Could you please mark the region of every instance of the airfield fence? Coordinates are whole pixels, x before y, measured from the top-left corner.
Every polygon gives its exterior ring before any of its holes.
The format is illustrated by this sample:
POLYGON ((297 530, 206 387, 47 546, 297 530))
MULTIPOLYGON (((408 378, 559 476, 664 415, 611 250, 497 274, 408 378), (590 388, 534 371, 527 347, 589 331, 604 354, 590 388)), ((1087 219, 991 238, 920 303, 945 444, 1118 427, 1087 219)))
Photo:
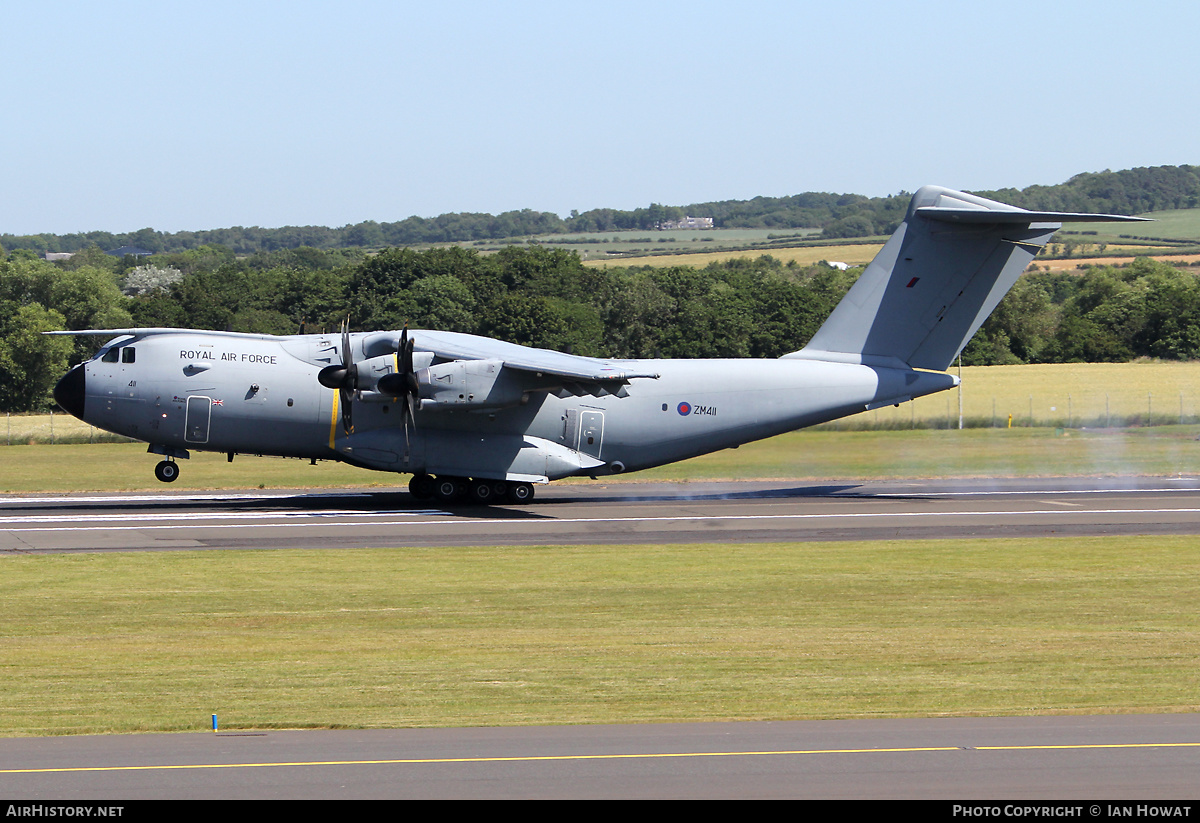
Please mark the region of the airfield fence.
MULTIPOLYGON (((874 410, 818 426, 816 430, 861 431, 887 431, 971 428, 1123 428, 1152 426, 1200 424, 1200 392, 1171 394, 1147 392, 1141 399, 1140 408, 1134 408, 1127 397, 1115 397, 1112 393, 1036 395, 1031 393, 1020 403, 993 395, 964 406, 961 422, 956 390, 941 394, 874 410)), ((46 414, 5 414, 4 445, 64 444, 119 442, 136 442, 131 438, 109 433, 61 412, 46 414)))
POLYGON ((1200 363, 1139 361, 1109 364, 1046 364, 952 368, 951 373, 961 375, 961 387, 893 407, 888 406, 825 425, 842 430, 954 429, 967 428, 1046 427, 1070 429, 1089 428, 1120 428, 1200 423, 1200 363))
POLYGON ((968 428, 1122 428, 1200 423, 1200 392, 1175 394, 1147 392, 1134 404, 1127 396, 1104 392, 1078 396, 1071 393, 1051 394, 1028 394, 1023 402, 994 395, 976 399, 960 411, 956 390, 894 406, 889 406, 828 423, 816 428, 846 431, 861 430, 947 429, 968 428))
POLYGON ((113 434, 97 428, 62 412, 52 412, 45 414, 27 414, 5 413, 4 445, 63 444, 118 442, 135 442, 130 438, 113 434))

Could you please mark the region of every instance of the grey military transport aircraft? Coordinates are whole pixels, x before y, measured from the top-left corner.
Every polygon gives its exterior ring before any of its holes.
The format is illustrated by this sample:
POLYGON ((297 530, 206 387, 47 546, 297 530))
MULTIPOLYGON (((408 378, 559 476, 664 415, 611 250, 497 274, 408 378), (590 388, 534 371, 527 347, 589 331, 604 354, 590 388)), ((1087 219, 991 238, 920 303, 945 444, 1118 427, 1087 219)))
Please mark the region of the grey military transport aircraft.
POLYGON ((53 394, 61 408, 94 426, 150 443, 148 451, 164 458, 154 469, 159 481, 172 482, 192 449, 221 452, 341 461, 367 469, 411 473, 410 490, 419 500, 528 503, 535 485, 570 476, 605 476, 667 464, 951 388, 959 381, 945 371, 1035 255, 1065 221, 1128 221, 1122 216, 1028 211, 962 192, 929 186, 915 193, 903 222, 806 347, 777 359, 609 360, 536 349, 467 334, 424 330, 282 336, 165 328, 140 328, 59 332, 55 334, 116 335, 90 360, 76 366, 58 383, 53 394))

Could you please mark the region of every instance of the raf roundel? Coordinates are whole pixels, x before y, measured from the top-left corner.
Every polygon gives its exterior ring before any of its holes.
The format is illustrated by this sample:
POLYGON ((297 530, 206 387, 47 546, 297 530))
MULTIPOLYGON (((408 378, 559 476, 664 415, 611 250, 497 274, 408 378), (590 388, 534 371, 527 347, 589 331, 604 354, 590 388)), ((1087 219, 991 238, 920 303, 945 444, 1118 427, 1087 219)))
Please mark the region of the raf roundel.
POLYGON ((685 401, 680 403, 677 408, 678 413, 682 416, 687 416, 691 411, 691 407, 689 403, 685 401))

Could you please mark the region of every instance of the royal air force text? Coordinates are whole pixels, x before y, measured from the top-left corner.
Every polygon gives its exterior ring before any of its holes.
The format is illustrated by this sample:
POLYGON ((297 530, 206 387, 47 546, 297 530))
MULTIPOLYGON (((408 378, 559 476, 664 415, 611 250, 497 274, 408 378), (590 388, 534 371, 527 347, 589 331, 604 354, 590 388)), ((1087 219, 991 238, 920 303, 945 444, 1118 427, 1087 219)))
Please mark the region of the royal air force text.
POLYGON ((198 350, 181 350, 179 358, 189 360, 201 360, 258 364, 273 365, 277 364, 277 355, 268 355, 248 353, 222 352, 219 357, 213 352, 198 350))

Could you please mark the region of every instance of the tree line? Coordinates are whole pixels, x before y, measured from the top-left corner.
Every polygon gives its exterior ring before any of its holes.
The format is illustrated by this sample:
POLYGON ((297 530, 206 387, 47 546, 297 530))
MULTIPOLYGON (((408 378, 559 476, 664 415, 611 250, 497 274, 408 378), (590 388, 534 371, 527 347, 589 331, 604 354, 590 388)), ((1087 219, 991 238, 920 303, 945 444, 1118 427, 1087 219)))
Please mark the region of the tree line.
MULTIPOLYGON (((356 332, 409 327, 458 331, 584 355, 622 358, 775 357, 803 347, 862 270, 788 264, 766 255, 714 263, 701 269, 686 266, 587 268, 573 252, 543 247, 509 247, 491 255, 455 246, 428 250, 390 249, 371 257, 352 250, 287 249, 240 258, 224 247, 208 246, 156 257, 152 263, 116 259, 93 247, 66 261, 50 263, 23 249, 0 257, 0 411, 27 411, 49 408, 52 384, 73 364, 91 355, 102 341, 91 337, 45 337, 47 330, 165 326, 279 334, 336 329, 345 319, 356 332)), ((1142 357, 1193 359, 1200 357, 1200 274, 1141 258, 1127 267, 1094 267, 1080 274, 1036 272, 1025 274, 964 350, 963 363, 980 365, 1035 362, 1119 361, 1142 357)))
MULTIPOLYGON (((566 216, 526 209, 498 214, 456 213, 427 218, 414 216, 394 222, 366 221, 341 227, 293 226, 278 228, 242 227, 167 233, 148 228, 128 233, 88 232, 68 234, 0 235, 0 246, 10 250, 24 249, 36 252, 77 252, 95 245, 107 250, 132 245, 158 254, 221 245, 239 256, 306 247, 321 249, 367 249, 455 242, 493 241, 541 235, 624 230, 653 230, 661 223, 688 215, 712 217, 717 228, 820 228, 825 238, 860 237, 891 234, 902 219, 911 196, 907 191, 885 197, 810 192, 791 196, 718 201, 677 206, 652 205, 630 210, 599 208, 566 216)), ((1079 174, 1062 184, 976 193, 1028 209, 1134 214, 1158 210, 1200 207, 1200 167, 1183 165, 1079 174)))

